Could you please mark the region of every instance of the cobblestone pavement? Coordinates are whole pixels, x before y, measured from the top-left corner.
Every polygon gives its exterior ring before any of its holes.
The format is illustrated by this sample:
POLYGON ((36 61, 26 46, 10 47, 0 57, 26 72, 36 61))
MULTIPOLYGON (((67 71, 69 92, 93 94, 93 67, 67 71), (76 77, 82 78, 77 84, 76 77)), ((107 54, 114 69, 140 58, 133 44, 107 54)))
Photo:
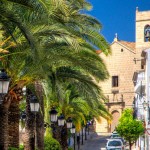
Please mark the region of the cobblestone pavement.
POLYGON ((88 139, 89 140, 84 141, 84 144, 80 146, 80 150, 105 150, 107 139, 111 136, 105 135, 98 135, 95 133, 94 133, 90 135, 88 139))

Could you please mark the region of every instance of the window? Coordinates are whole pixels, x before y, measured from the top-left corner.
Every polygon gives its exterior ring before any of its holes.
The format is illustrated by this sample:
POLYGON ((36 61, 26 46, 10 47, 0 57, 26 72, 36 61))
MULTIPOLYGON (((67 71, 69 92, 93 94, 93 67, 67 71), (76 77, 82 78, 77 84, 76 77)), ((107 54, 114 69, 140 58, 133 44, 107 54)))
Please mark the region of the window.
POLYGON ((144 69, 144 65, 141 65, 141 69, 144 69))
POLYGON ((149 42, 150 40, 150 25, 146 25, 144 29, 144 40, 145 42, 149 42))
POLYGON ((112 76, 112 87, 118 87, 118 76, 112 76))

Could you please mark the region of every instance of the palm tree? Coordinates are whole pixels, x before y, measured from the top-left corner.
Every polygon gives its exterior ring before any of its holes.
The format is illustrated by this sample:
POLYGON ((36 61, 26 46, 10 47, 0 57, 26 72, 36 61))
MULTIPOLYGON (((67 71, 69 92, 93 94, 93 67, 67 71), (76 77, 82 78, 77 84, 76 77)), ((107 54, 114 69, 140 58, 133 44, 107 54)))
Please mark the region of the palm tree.
MULTIPOLYGON (((104 117, 104 118, 111 119, 111 116, 103 105, 102 98, 104 99, 104 97, 99 87, 93 82, 92 78, 87 75, 85 75, 78 70, 76 70, 70 67, 61 67, 56 69, 54 73, 53 71, 49 77, 50 81, 50 85, 45 87, 45 91, 48 90, 48 96, 51 90, 50 101, 46 101, 48 104, 45 106, 47 110, 45 113, 46 114, 50 108, 50 106, 54 106, 59 107, 59 112, 64 114, 66 118, 71 117, 73 118, 76 125, 78 132, 81 128, 81 124, 83 121, 85 125, 86 123, 86 116, 90 115, 98 119, 100 115, 104 117), (66 84, 67 86, 68 84, 67 89, 66 88, 66 84)), ((61 143, 63 148, 66 149, 67 145, 67 140, 66 142, 67 136, 63 135, 63 139, 59 138, 61 137, 59 130, 55 130, 59 132, 55 132, 54 138, 58 138, 56 139, 61 143)), ((48 120, 45 121, 48 122, 48 120)))
MULTIPOLYGON (((105 66, 101 59, 97 56, 94 50, 94 45, 98 47, 102 47, 103 52, 107 53, 110 50, 107 43, 102 36, 99 35, 98 30, 100 28, 100 24, 94 19, 89 16, 84 15, 80 15, 79 10, 80 7, 73 7, 73 9, 70 9, 71 3, 66 4, 63 0, 56 5, 45 5, 52 8, 52 12, 46 22, 44 19, 44 15, 42 15, 33 23, 33 21, 33 19, 29 20, 22 19, 21 21, 26 21, 30 26, 32 22, 34 27, 31 29, 33 36, 37 38, 40 45, 41 51, 36 51, 34 40, 32 45, 31 42, 32 36, 26 36, 24 28, 19 28, 20 26, 17 26, 23 34, 25 38, 22 38, 21 43, 16 39, 18 31, 13 29, 11 25, 7 26, 11 31, 11 35, 17 44, 14 55, 8 55, 3 62, 3 66, 7 69, 9 73, 12 77, 12 84, 11 88, 17 88, 21 88, 26 84, 34 82, 35 80, 46 79, 47 75, 51 72, 51 68, 55 70, 55 68, 63 66, 71 66, 81 70, 86 73, 91 75, 96 78, 102 80, 107 78, 108 74, 105 66), (30 47, 25 41, 26 38, 30 44, 30 47), (82 26, 80 18, 85 22, 82 26), (40 73, 45 72, 49 72, 44 75, 40 73), (27 51, 21 51, 24 47, 27 51), (60 4, 64 4, 60 7, 59 6, 60 4), (15 53, 19 54, 21 55, 15 55, 15 53), (94 28, 92 24, 95 24, 94 28), (33 51, 30 51, 32 47, 33 51), (17 85, 15 87, 12 85, 17 85), (93 29, 96 28, 96 30, 93 29)), ((11 22, 14 23, 12 20, 9 20, 10 14, 8 16, 3 16, 11 22)), ((20 12, 16 14, 18 18, 20 12)), ((6 30, 8 35, 7 28, 6 30)))
POLYGON ((36 48, 35 42, 32 36, 32 35, 26 26, 28 25, 24 23, 21 18, 22 16, 18 15, 20 14, 14 10, 14 7, 17 7, 18 10, 22 8, 24 8, 26 10, 30 10, 30 12, 36 11, 36 12, 38 11, 43 12, 44 8, 44 7, 40 1, 36 0, 23 1, 19 0, 20 1, 12 0, 7 0, 3 1, 1 0, 0 3, 0 25, 2 25, 3 29, 7 31, 7 35, 8 34, 14 38, 15 41, 15 39, 13 34, 13 30, 14 32, 15 28, 18 28, 27 40, 31 48, 31 49, 35 50, 36 48), (32 8, 32 11, 31 10, 32 8))
MULTIPOLYGON (((95 106, 94 109, 83 96, 79 95, 77 91, 73 91, 76 89, 69 86, 68 88, 70 88, 64 93, 64 97, 60 100, 58 108, 59 112, 63 114, 63 116, 64 114, 66 121, 68 117, 70 117, 72 118, 74 123, 76 127, 77 132, 79 132, 80 131, 82 127, 82 122, 85 126, 87 119, 86 121, 86 116, 92 115, 92 118, 96 116, 97 117, 98 115, 98 117, 102 114, 106 114, 108 115, 104 118, 111 119, 111 116, 106 109, 98 109, 100 108, 95 106)), ((62 137, 62 132, 56 129, 55 134, 60 134, 58 135, 53 137, 57 138, 58 136, 58 139, 57 139, 60 143, 62 147, 63 150, 66 150, 68 146, 67 143, 67 137, 68 137, 66 133, 67 133, 67 128, 65 125, 62 129, 64 133, 64 130, 65 132, 62 137)), ((104 108, 100 101, 98 101, 100 102, 96 104, 104 108)), ((51 105, 53 106, 54 104, 52 103, 51 105)), ((104 117, 104 115, 102 116, 104 117)), ((58 128, 60 128, 59 126, 58 128)))
MULTIPOLYGON (((36 49, 35 41, 34 40, 32 35, 28 29, 27 29, 25 24, 22 21, 18 13, 15 12, 13 8, 14 8, 14 6, 18 8, 24 6, 24 8, 29 9, 34 8, 32 9, 37 10, 37 8, 43 8, 41 7, 36 7, 41 5, 39 4, 41 3, 35 3, 33 6, 33 0, 28 2, 22 1, 8 0, 10 1, 5 0, 7 1, 0 1, 0 22, 1 30, 6 31, 3 33, 5 38, 7 39, 11 39, 7 37, 10 35, 15 43, 15 45, 17 44, 16 40, 13 35, 15 30, 19 29, 19 32, 22 33, 28 42, 28 44, 33 51, 37 50, 36 49)), ((12 79, 10 90, 8 95, 9 99, 9 101, 7 101, 7 98, 5 98, 4 103, 3 105, 2 103, 2 107, 1 112, 5 111, 5 115, 3 115, 1 116, 1 120, 5 120, 4 119, 7 121, 1 122, 2 126, 5 126, 1 132, 2 137, 1 135, 0 145, 1 149, 7 149, 8 145, 8 138, 7 140, 8 134, 7 136, 8 130, 7 128, 8 124, 8 118, 9 120, 9 126, 10 126, 9 130, 10 136, 9 135, 10 140, 9 141, 11 146, 18 147, 19 139, 19 131, 18 127, 19 113, 19 108, 18 110, 19 102, 18 102, 21 98, 20 94, 22 93, 18 94, 21 90, 22 86, 20 88, 19 84, 16 85, 12 79), (8 107, 10 112, 11 112, 9 118, 8 117, 8 107), (17 98, 17 102, 12 100, 16 100, 17 98), (13 116, 15 118, 12 120, 13 116), (12 122, 16 122, 15 124, 12 122), (14 135, 16 135, 15 137, 14 139, 14 135), (14 101, 11 103, 9 102, 14 101), (12 140, 15 139, 15 141, 12 140), (13 124, 13 128, 12 126, 13 124)), ((2 66, 4 67, 7 65, 6 69, 8 69, 8 61, 6 64, 6 61, 7 59, 4 60, 3 58, 2 66)), ((9 47, 9 49, 11 48, 10 44, 7 48, 9 47)), ((11 71, 9 70, 8 72, 10 73, 11 71)), ((12 77, 13 79, 13 74, 12 77)))

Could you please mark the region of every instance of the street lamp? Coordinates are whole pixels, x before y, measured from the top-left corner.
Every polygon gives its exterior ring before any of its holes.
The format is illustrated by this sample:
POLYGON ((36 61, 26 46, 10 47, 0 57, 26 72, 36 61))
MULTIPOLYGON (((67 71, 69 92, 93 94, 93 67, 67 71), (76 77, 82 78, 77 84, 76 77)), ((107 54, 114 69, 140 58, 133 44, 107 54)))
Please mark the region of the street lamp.
POLYGON ((143 106, 143 107, 145 111, 148 106, 148 104, 144 99, 143 106))
POLYGON ((72 128, 72 118, 70 117, 68 117, 67 122, 67 126, 68 130, 70 128, 72 128))
POLYGON ((36 113, 39 111, 39 104, 38 100, 36 96, 32 96, 30 102, 30 106, 31 112, 36 113))
POLYGON ((54 107, 53 106, 52 110, 49 111, 50 117, 50 121, 53 122, 57 122, 57 116, 58 112, 56 111, 54 107))
POLYGON ((73 134, 74 140, 74 150, 75 150, 75 143, 76 145, 75 140, 75 134, 76 130, 75 129, 75 125, 73 124, 71 129, 70 130, 71 134, 73 134))
POLYGON ((87 124, 88 134, 89 136, 89 127, 91 123, 91 121, 88 121, 87 124))
POLYGON ((34 122, 35 126, 34 124, 34 148, 32 149, 35 149, 36 145, 36 141, 35 143, 36 139, 36 114, 39 110, 39 103, 37 97, 34 95, 33 95, 30 100, 30 109, 33 114, 34 112, 34 120, 35 118, 34 122))
POLYGON ((80 149, 80 132, 78 132, 77 135, 77 140, 78 150, 80 149))
POLYGON ((53 106, 52 109, 49 111, 51 124, 45 124, 45 127, 51 127, 52 129, 54 139, 55 137, 55 132, 60 132, 60 138, 59 140, 61 141, 59 141, 61 144, 63 146, 67 144, 67 143, 68 142, 63 140, 67 140, 63 138, 66 137, 63 135, 67 135, 68 130, 66 129, 71 129, 72 127, 72 118, 70 117, 68 117, 67 121, 65 121, 65 118, 63 114, 62 114, 58 117, 57 115, 58 113, 53 106), (64 123, 66 122, 66 124, 64 123))
POLYGON ((75 125, 73 124, 71 129, 70 130, 71 134, 75 134, 75 125))
POLYGON ((6 94, 7 94, 9 86, 10 80, 10 79, 4 69, 2 69, 0 73, 0 96, 1 94, 0 104, 2 104, 3 100, 4 97, 2 97, 6 94))
POLYGON ((22 89, 23 95, 26 95, 26 90, 27 90, 25 85, 22 89))
POLYGON ((65 122, 65 119, 62 113, 58 118, 58 126, 64 126, 65 122))
POLYGON ((21 120, 25 121, 26 117, 26 115, 25 111, 22 111, 21 114, 21 120))

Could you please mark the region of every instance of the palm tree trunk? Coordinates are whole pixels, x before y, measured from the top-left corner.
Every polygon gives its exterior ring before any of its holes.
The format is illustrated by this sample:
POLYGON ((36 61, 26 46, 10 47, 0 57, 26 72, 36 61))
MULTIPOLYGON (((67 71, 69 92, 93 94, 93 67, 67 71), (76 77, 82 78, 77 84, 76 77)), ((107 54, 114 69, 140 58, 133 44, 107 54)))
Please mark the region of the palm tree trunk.
POLYGON ((39 119, 36 119, 36 145, 38 150, 44 150, 44 119, 41 113, 39 112, 36 117, 39 119))
POLYGON ((132 150, 132 144, 130 140, 129 143, 129 150, 132 150))
POLYGON ((10 106, 8 111, 9 111, 8 121, 8 125, 9 141, 9 146, 12 147, 19 148, 19 102, 15 100, 11 102, 10 106))
POLYGON ((40 108, 41 112, 40 110, 37 114, 37 118, 39 119, 36 119, 36 145, 39 150, 44 150, 44 101, 43 94, 44 96, 43 88, 41 82, 37 81, 36 81, 34 85, 35 87, 36 95, 37 95, 39 99, 40 108))
POLYGON ((34 135, 35 127, 35 116, 32 112, 31 114, 30 107, 30 102, 29 104, 30 97, 30 93, 27 92, 26 105, 26 117, 27 115, 26 119, 25 130, 25 135, 23 137, 24 146, 24 150, 35 150, 35 133, 34 135))
POLYGON ((9 110, 8 121, 8 130, 9 138, 8 136, 9 140, 8 140, 9 142, 9 147, 12 147, 19 148, 19 121, 20 115, 19 106, 19 102, 22 98, 23 96, 22 89, 17 87, 12 91, 15 93, 16 97, 13 97, 13 98, 9 107, 8 112, 9 110))
POLYGON ((63 150, 68 150, 68 142, 67 144, 68 135, 67 126, 66 125, 62 128, 61 135, 61 144, 60 142, 62 149, 63 150))
POLYGON ((7 108, 4 104, 0 104, 0 150, 7 150, 8 148, 8 106, 7 108))
POLYGON ((61 131, 60 127, 57 127, 59 126, 55 123, 54 123, 52 124, 51 125, 53 138, 56 139, 60 144, 61 140, 61 133, 60 135, 61 131))

